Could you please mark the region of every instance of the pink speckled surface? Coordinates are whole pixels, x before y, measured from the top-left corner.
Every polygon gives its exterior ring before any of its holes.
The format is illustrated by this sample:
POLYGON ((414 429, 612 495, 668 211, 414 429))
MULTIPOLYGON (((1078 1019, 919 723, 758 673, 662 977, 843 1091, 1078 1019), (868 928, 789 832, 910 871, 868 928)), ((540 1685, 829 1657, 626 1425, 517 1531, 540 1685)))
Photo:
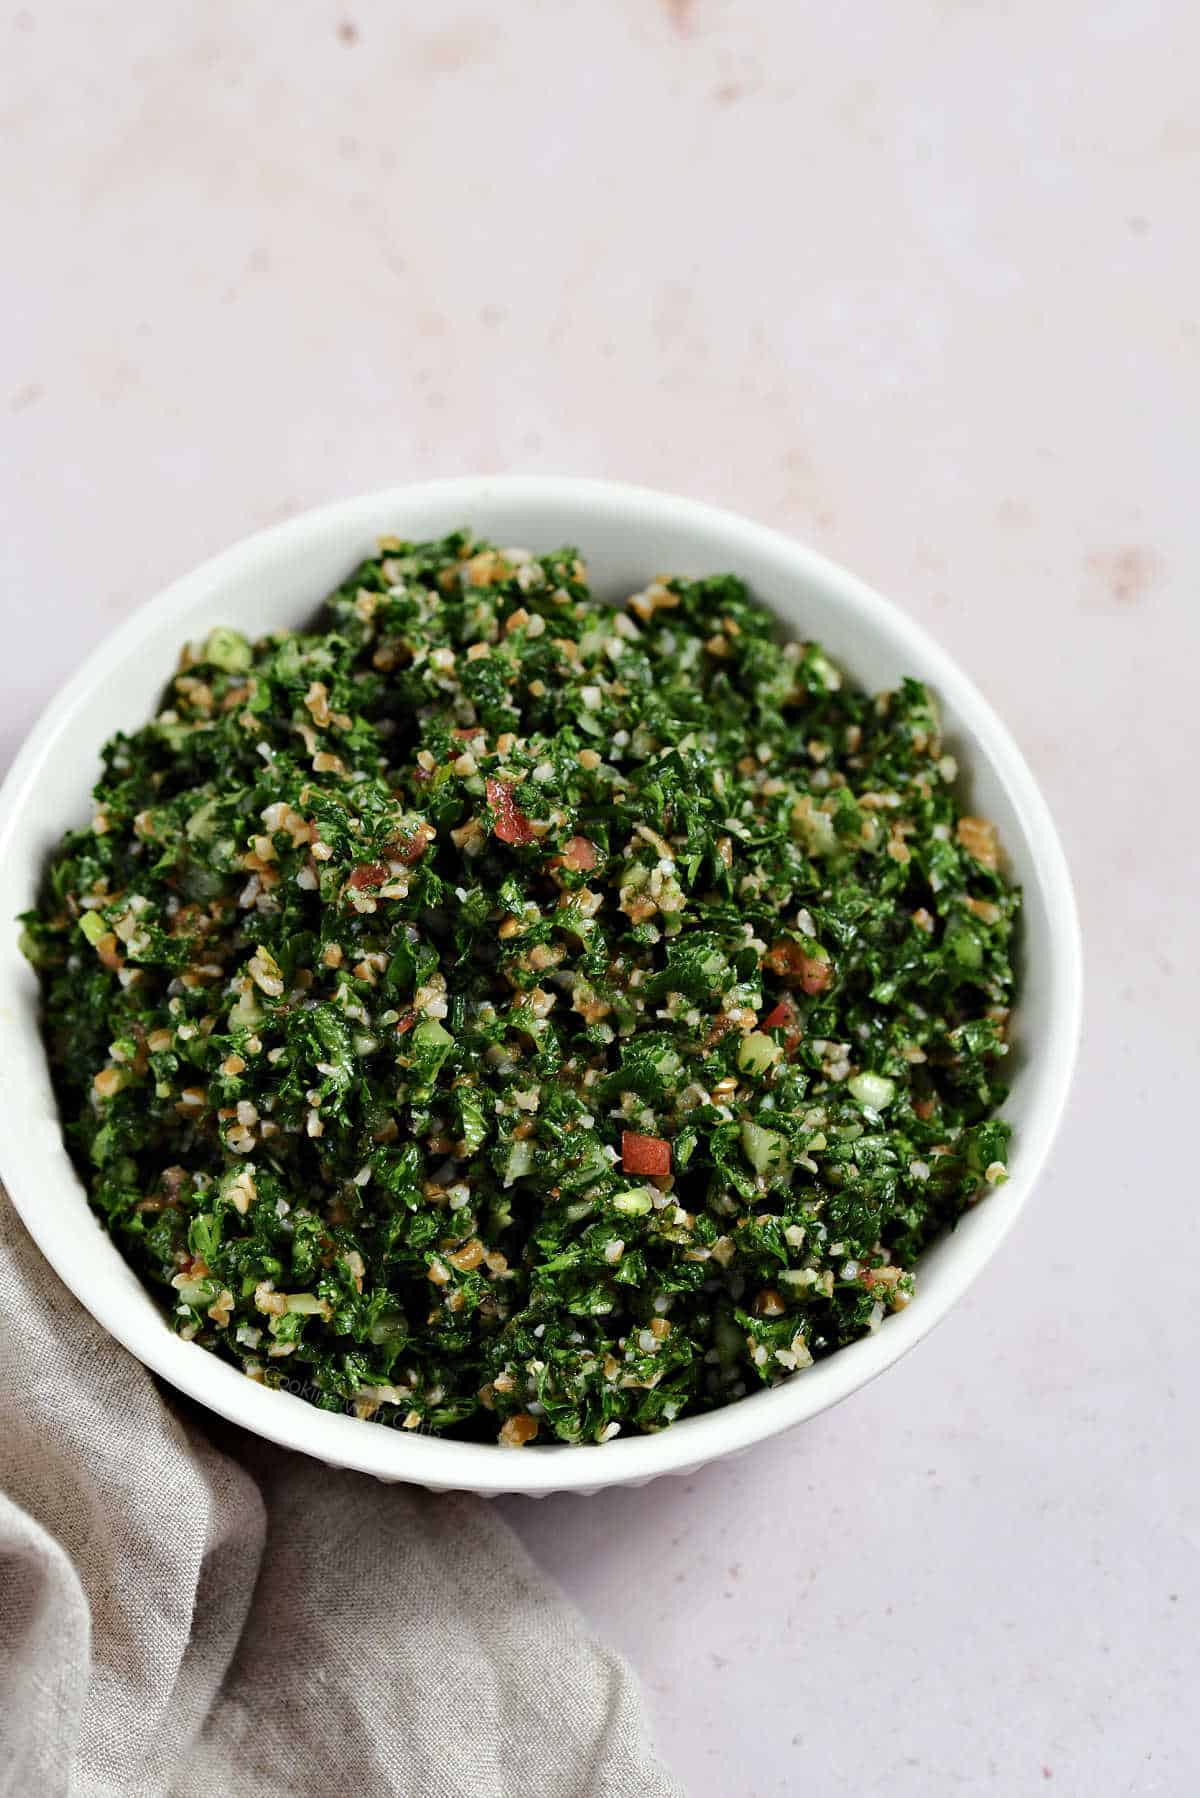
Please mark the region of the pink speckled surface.
POLYGON ((522 469, 608 474, 714 498, 802 535, 890 592, 937 631, 1011 722, 1046 787, 1074 862, 1089 949, 1090 1009, 1075 1104, 1042 1196, 977 1290, 921 1352, 836 1413, 690 1482, 504 1508, 533 1550, 641 1670, 663 1749, 697 1798, 793 1794, 1187 1794, 1196 1790, 1200 1522, 1190 1112, 1196 1089, 1197 507, 1200 334, 1195 218, 1200 162, 1200 24, 1193 7, 1142 0, 822 6, 670 0, 416 5, 30 4, 0 20, 5 296, 0 340, 5 644, 3 760, 54 687, 113 622, 175 574, 248 530, 333 495, 437 473, 522 469))

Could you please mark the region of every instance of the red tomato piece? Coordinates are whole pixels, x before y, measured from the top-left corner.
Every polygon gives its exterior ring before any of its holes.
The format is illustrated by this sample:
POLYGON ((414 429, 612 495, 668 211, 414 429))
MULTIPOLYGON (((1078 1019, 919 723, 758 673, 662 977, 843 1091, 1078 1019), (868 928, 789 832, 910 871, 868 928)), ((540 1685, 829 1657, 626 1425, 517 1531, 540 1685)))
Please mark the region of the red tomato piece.
POLYGON ((671 1145, 663 1139, 627 1131, 622 1134, 622 1148, 621 1159, 625 1173, 654 1177, 669 1175, 671 1171, 671 1145))
POLYGON ((497 816, 493 832, 501 841, 514 846, 527 845, 536 839, 528 818, 516 803, 511 785, 489 777, 486 781, 486 793, 489 804, 497 816))
POLYGON ((784 1030, 784 1045, 786 1053, 792 1054, 799 1043, 803 1034, 798 1013, 792 1001, 785 997, 761 1020, 759 1026, 759 1030, 784 1030))
POLYGON ((794 1008, 788 1000, 781 1000, 760 1022, 760 1029, 766 1030, 787 1028, 795 1021, 796 1015, 794 1008))
POLYGON ((806 994, 815 995, 825 991, 832 982, 833 970, 831 962, 823 958, 802 956, 799 975, 801 988, 806 994))
POLYGON ((597 864, 597 853, 595 847, 589 839, 579 834, 571 838, 566 846, 562 859, 563 865, 571 872, 591 871, 597 864))
POLYGON ((388 853, 396 860, 410 866, 418 860, 425 852, 431 839, 426 833, 427 827, 421 826, 411 838, 397 838, 388 844, 388 853))
POLYGON ((382 886, 387 880, 390 872, 387 865, 380 863, 358 865, 352 872, 346 884, 358 890, 382 886))
POLYGON ((834 971, 832 962, 822 956, 807 954, 795 941, 784 939, 774 943, 764 958, 765 965, 789 983, 799 985, 806 994, 815 995, 826 990, 832 982, 834 971))

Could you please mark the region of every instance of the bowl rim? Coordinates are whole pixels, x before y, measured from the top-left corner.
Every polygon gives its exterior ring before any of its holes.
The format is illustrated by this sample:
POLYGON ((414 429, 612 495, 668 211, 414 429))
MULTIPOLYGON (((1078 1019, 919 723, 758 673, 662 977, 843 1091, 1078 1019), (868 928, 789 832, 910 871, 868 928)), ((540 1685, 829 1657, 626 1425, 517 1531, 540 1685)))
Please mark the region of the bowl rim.
MULTIPOLYGON (((787 563, 798 578, 820 586, 843 613, 902 642, 915 671, 951 702, 975 752, 986 759, 1022 822, 1048 923, 1050 963, 1049 1027, 1038 1045, 1039 1077, 1022 1127, 1020 1163, 999 1202, 939 1275, 937 1290, 888 1320, 882 1330, 844 1348, 788 1381, 651 1435, 615 1439, 605 1445, 548 1445, 518 1456, 492 1445, 414 1436, 318 1408, 292 1393, 263 1388, 205 1349, 179 1339, 156 1312, 131 1309, 116 1292, 89 1293, 88 1249, 96 1244, 89 1231, 60 1231, 39 1202, 46 1182, 41 1147, 23 1127, 16 1099, 0 1065, 0 1175, 22 1220, 50 1265, 103 1327, 143 1363, 190 1397, 267 1440, 376 1477, 489 1495, 594 1490, 692 1470, 815 1416, 874 1379, 929 1334, 956 1304, 995 1253, 1027 1203, 1051 1148, 1071 1085, 1081 1025, 1082 953, 1078 916, 1067 862, 1045 799, 1011 734, 975 685, 927 630, 854 574, 779 530, 698 500, 619 482, 572 476, 464 476, 377 489, 313 508, 236 543, 173 582, 136 610, 94 649, 47 705, 22 745, 0 790, 0 861, 9 857, 18 824, 36 798, 39 776, 85 698, 136 651, 146 634, 264 564, 294 554, 336 528, 376 530, 378 513, 420 507, 455 506, 464 520, 496 500, 548 507, 585 507, 612 519, 721 533, 733 569, 743 548, 787 563)), ((78 1181, 78 1200, 99 1231, 78 1181)))

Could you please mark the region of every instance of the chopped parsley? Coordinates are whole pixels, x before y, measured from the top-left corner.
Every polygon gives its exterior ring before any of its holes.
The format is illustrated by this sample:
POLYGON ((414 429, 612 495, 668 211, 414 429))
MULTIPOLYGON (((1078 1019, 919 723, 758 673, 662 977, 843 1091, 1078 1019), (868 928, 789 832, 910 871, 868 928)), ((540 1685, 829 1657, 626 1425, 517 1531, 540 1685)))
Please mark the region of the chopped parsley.
POLYGON ((68 1141, 99 1217, 181 1332, 267 1384, 396 1427, 489 1440, 601 1442, 727 1403, 857 1339, 911 1299, 920 1251, 1004 1174, 1009 1126, 999 1120, 1018 894, 1002 875, 992 825, 961 812, 933 698, 915 679, 875 698, 848 683, 816 644, 779 643, 769 615, 734 576, 656 580, 619 609, 593 598, 577 553, 503 552, 461 533, 432 544, 387 539, 329 600, 315 629, 250 641, 231 627, 186 650, 159 716, 106 746, 92 824, 63 838, 21 940, 42 981, 46 1038, 68 1141))

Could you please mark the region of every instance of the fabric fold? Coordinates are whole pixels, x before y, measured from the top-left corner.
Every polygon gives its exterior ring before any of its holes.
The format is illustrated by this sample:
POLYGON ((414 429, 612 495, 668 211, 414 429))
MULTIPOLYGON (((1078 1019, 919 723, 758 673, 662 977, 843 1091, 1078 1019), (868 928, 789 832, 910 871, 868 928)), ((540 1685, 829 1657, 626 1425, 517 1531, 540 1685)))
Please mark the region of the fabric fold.
POLYGON ((539 1573, 496 1512, 480 1500, 376 1482, 266 1445, 171 1394, 103 1331, 56 1279, 2 1193, 0 1200, 0 1798, 211 1798, 214 1792, 284 1798, 333 1791, 440 1798, 675 1798, 681 1789, 654 1756, 634 1678, 539 1573))

